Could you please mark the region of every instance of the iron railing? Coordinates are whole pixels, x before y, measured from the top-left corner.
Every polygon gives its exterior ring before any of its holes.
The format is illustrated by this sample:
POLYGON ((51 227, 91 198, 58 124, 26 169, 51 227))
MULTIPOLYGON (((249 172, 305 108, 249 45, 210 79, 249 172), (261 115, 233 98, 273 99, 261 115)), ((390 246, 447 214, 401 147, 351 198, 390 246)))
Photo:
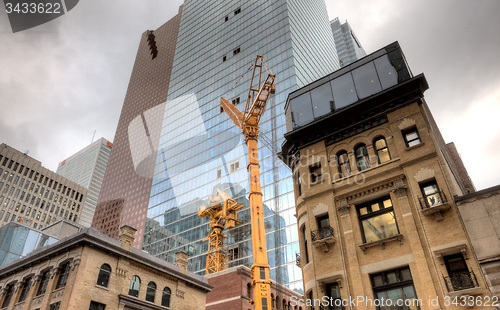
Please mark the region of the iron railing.
POLYGON ((472 288, 479 287, 476 276, 472 270, 467 272, 456 274, 446 277, 443 276, 445 282, 448 290, 448 292, 458 291, 472 288))
POLYGON ((328 237, 332 237, 334 236, 334 232, 332 227, 325 227, 314 231, 311 231, 311 238, 312 242, 317 241, 328 238, 328 237))
POLYGON ((437 192, 437 193, 426 196, 419 198, 420 205, 422 209, 422 210, 441 205, 447 202, 447 200, 446 196, 443 191, 442 191, 437 192))
POLYGON ((301 258, 300 253, 296 253, 296 265, 300 266, 301 262, 301 258))

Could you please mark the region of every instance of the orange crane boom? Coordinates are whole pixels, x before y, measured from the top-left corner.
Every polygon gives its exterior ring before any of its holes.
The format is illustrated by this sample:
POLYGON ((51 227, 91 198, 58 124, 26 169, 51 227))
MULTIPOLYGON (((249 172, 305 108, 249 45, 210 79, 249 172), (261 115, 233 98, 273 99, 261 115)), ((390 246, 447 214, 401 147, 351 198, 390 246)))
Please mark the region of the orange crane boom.
POLYGON ((254 293, 254 302, 256 310, 271 310, 271 296, 269 272, 269 265, 267 261, 267 252, 265 234, 263 202, 260 181, 260 169, 257 146, 258 140, 259 122, 264 112, 265 107, 270 94, 274 93, 274 86, 275 76, 270 73, 261 85, 261 80, 262 68, 265 64, 263 56, 257 56, 254 65, 253 75, 251 81, 245 111, 242 112, 228 101, 222 97, 220 102, 223 109, 237 127, 242 130, 248 150, 248 166, 250 191, 249 195, 251 214, 251 223, 253 258, 252 272, 254 293), (258 77, 258 84, 257 88, 252 88, 256 74, 257 68, 259 68, 258 77))

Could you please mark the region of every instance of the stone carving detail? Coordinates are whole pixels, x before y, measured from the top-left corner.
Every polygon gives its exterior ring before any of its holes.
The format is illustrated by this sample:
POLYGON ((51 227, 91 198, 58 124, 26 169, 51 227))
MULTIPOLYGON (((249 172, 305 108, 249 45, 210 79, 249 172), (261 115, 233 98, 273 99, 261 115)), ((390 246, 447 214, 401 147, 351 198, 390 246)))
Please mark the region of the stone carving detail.
POLYGON ((121 268, 117 267, 116 270, 115 274, 120 277, 125 278, 126 276, 127 271, 121 268))
POLYGON ((180 297, 180 298, 184 299, 184 296, 185 292, 177 289, 176 292, 176 296, 180 297))
POLYGON ((402 179, 394 182, 394 187, 396 188, 392 191, 396 194, 397 198, 399 198, 407 196, 406 190, 407 186, 404 184, 402 179))
POLYGON ((415 126, 415 121, 414 119, 406 118, 398 125, 398 127, 401 131, 402 130, 415 126))
POLYGON ((389 188, 394 186, 394 181, 393 183, 392 181, 387 183, 364 190, 365 191, 358 192, 348 197, 347 198, 348 201, 367 195, 389 188))
POLYGON ((435 172, 433 169, 425 168, 421 168, 414 177, 418 183, 426 180, 431 179, 435 177, 435 172))
POLYGON ((337 210, 340 212, 341 216, 346 215, 348 215, 350 211, 350 206, 347 202, 347 200, 348 199, 344 198, 339 201, 339 207, 337 207, 337 210))
POLYGON ((328 212, 329 207, 328 205, 323 203, 319 203, 313 210, 313 214, 316 216, 321 216, 319 215, 327 214, 328 212))

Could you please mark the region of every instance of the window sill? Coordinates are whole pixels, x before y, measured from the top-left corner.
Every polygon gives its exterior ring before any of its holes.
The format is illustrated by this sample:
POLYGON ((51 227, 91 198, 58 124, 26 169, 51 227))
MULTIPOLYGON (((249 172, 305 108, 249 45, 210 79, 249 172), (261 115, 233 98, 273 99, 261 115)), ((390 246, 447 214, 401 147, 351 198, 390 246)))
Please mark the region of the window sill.
POLYGON ((443 219, 441 212, 443 212, 451 209, 450 203, 446 202, 445 203, 420 210, 424 216, 426 216, 434 214, 436 218, 437 221, 442 221, 443 219))
POLYGON ((381 249, 385 249, 385 243, 391 242, 394 241, 399 241, 399 244, 403 244, 403 236, 402 234, 398 234, 398 235, 380 240, 379 240, 372 242, 363 244, 359 246, 364 253, 365 255, 367 252, 367 248, 374 247, 380 245, 381 247, 381 249))
POLYGON ((422 142, 418 144, 411 147, 409 147, 405 148, 405 151, 410 151, 417 148, 422 146, 425 145, 425 142, 422 142))
POLYGON ((61 288, 56 289, 51 292, 54 293, 61 291, 65 289, 65 287, 61 287, 61 288))
POLYGON ((479 287, 473 287, 475 288, 471 288, 457 291, 450 292, 447 294, 451 297, 465 296, 474 295, 479 295, 484 294, 484 292, 483 288, 479 287))
POLYGON ((109 291, 109 288, 102 286, 101 286, 97 284, 95 284, 95 287, 105 290, 109 291))
POLYGON ((329 245, 334 244, 336 241, 336 239, 332 236, 318 240, 312 242, 312 244, 315 248, 322 247, 324 252, 328 252, 329 248, 328 249, 329 245))

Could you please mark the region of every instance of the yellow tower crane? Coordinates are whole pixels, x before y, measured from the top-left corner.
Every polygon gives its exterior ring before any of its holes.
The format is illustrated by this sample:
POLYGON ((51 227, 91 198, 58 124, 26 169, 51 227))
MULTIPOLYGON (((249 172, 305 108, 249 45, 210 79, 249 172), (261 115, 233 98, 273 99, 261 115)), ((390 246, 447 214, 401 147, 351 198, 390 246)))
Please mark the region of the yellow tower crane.
POLYGON ((201 217, 205 217, 210 216, 211 222, 208 228, 209 236, 202 241, 209 240, 209 245, 207 254, 206 269, 206 274, 214 273, 225 269, 226 257, 224 250, 224 242, 227 237, 223 232, 224 228, 231 229, 235 227, 235 225, 241 223, 241 221, 237 219, 237 211, 244 206, 233 199, 223 192, 217 189, 218 196, 209 196, 209 207, 201 206, 197 214, 201 217))
POLYGON ((256 310, 271 310, 271 296, 269 272, 269 265, 267 261, 263 203, 260 181, 260 169, 257 146, 258 142, 259 123, 265 108, 268 99, 271 93, 274 93, 274 85, 275 77, 267 66, 262 56, 258 55, 253 66, 253 73, 250 84, 249 91, 244 112, 242 112, 230 102, 222 97, 220 101, 223 109, 235 125, 242 130, 248 150, 248 166, 250 191, 249 195, 251 214, 251 224, 253 255, 253 264, 251 268, 252 272, 254 293, 254 302, 256 310), (261 86, 261 81, 262 69, 265 64, 268 74, 261 86), (258 74, 258 82, 255 76, 258 74), (256 81, 257 87, 253 86, 256 81))

